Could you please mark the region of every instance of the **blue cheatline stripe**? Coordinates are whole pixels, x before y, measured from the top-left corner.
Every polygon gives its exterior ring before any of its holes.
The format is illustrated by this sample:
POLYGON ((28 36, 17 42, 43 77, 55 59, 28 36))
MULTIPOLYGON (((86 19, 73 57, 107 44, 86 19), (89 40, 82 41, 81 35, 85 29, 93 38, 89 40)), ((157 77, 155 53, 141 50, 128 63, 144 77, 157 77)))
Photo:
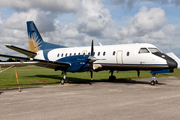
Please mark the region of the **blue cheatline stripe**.
POLYGON ((166 64, 124 64, 110 63, 93 63, 95 64, 108 65, 122 65, 126 66, 124 65, 129 66, 138 66, 136 65, 140 66, 138 65, 145 66, 169 66, 166 64))
POLYGON ((99 64, 103 66, 101 67, 143 67, 141 68, 146 67, 166 67, 167 69, 168 65, 166 64, 122 64, 108 63, 96 63, 94 64, 99 64))

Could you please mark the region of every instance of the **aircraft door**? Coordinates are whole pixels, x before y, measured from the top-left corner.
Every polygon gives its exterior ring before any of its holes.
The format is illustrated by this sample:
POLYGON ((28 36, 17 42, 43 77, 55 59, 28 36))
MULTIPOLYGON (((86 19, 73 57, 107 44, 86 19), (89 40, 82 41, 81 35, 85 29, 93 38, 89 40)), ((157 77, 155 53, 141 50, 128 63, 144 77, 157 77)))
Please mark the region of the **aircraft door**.
POLYGON ((123 65, 123 51, 122 50, 118 50, 116 56, 116 60, 118 65, 123 65))

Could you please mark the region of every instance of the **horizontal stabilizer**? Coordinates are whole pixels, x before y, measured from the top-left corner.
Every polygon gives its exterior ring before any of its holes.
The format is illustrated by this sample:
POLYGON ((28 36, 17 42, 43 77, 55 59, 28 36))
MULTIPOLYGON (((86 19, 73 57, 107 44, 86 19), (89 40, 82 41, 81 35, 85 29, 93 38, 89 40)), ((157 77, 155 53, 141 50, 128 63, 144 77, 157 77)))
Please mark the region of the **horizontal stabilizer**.
POLYGON ((37 59, 29 58, 15 56, 7 55, 0 54, 0 57, 10 58, 13 59, 25 61, 31 61, 38 62, 34 64, 38 66, 45 67, 55 69, 58 67, 58 69, 63 70, 69 67, 70 65, 70 63, 62 62, 50 61, 37 59))
POLYGON ((18 52, 23 54, 31 58, 34 58, 37 54, 37 53, 29 51, 30 50, 26 50, 12 45, 6 44, 8 45, 4 45, 7 47, 18 52))
POLYGON ((180 69, 180 60, 175 54, 171 52, 172 53, 168 53, 166 54, 177 62, 177 65, 178 63, 177 69, 180 69))

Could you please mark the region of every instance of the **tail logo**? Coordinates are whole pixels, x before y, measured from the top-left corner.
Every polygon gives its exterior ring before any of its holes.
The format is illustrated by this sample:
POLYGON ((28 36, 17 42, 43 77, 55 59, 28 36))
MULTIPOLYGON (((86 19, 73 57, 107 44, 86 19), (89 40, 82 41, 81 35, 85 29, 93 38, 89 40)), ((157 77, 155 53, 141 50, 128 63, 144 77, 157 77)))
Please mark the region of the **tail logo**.
MULTIPOLYGON (((40 49, 42 40, 41 42, 40 38, 39 40, 38 37, 33 37, 37 35, 35 35, 30 36, 32 37, 28 36, 29 46, 29 50, 33 52, 38 52, 40 49)), ((34 34, 35 34, 35 33, 34 32, 34 34)))

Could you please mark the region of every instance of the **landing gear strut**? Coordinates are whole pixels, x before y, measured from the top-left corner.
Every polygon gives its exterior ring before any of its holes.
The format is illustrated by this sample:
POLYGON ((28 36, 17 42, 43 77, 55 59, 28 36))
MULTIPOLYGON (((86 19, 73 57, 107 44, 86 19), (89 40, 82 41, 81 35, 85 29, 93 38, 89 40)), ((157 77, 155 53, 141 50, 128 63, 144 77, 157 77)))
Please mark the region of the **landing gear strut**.
POLYGON ((157 78, 154 76, 157 75, 153 73, 152 76, 152 81, 149 83, 153 86, 156 84, 158 84, 157 78))
POLYGON ((116 80, 116 78, 113 74, 113 70, 110 70, 111 76, 109 76, 109 80, 112 81, 116 80))
POLYGON ((62 71, 63 77, 61 80, 61 85, 64 85, 64 83, 69 83, 69 81, 66 77, 66 71, 62 71))

